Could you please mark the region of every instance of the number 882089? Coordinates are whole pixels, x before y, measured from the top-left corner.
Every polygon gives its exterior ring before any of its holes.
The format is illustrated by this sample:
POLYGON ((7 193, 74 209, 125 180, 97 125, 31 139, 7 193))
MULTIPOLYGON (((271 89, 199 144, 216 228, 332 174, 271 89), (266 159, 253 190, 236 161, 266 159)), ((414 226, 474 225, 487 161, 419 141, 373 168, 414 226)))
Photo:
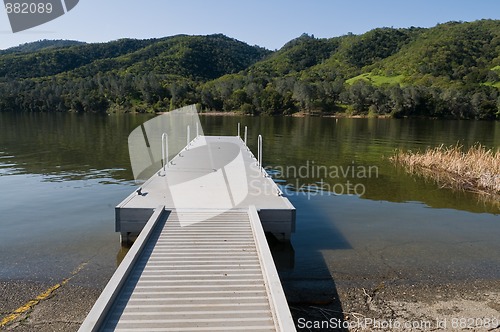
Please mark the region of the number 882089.
POLYGON ((7 14, 49 14, 53 12, 53 7, 51 3, 6 3, 5 6, 7 14))

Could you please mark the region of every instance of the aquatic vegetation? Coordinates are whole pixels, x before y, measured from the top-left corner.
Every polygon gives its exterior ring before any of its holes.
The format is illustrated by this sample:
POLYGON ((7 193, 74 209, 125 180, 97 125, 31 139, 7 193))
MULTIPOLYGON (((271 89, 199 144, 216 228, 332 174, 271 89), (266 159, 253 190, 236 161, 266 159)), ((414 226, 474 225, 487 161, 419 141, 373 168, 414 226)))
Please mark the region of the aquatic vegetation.
POLYGON ((451 187, 496 196, 500 195, 500 149, 495 150, 486 148, 479 143, 466 150, 461 146, 457 145, 447 147, 443 145, 433 148, 429 148, 423 152, 404 151, 400 150, 396 151, 394 156, 390 158, 394 163, 405 166, 408 171, 432 178, 445 187, 451 187))

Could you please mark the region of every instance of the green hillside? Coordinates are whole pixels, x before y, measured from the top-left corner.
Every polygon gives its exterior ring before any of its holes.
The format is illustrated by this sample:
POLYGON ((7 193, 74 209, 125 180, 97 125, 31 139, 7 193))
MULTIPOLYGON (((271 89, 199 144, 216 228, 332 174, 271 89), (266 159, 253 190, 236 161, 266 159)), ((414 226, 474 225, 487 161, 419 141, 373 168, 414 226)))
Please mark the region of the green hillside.
POLYGON ((37 52, 35 51, 68 47, 78 45, 82 45, 86 43, 82 42, 69 40, 48 40, 40 40, 35 42, 27 43, 14 47, 10 48, 6 50, 0 50, 0 54, 24 53, 37 52))
POLYGON ((253 114, 332 113, 358 114, 372 116, 415 116, 457 118, 500 119, 500 20, 482 20, 473 22, 450 22, 428 29, 412 27, 406 29, 378 28, 361 35, 348 35, 326 39, 319 39, 305 34, 289 42, 278 51, 272 52, 256 46, 251 46, 223 35, 197 36, 180 35, 158 39, 142 40, 125 39, 101 44, 78 44, 46 41, 0 52, 0 111, 155 111, 166 110, 188 103, 199 103, 205 109, 223 111, 240 111, 253 114))
POLYGON ((266 74, 274 76, 282 76, 297 73, 321 63, 332 56, 339 46, 339 41, 336 39, 317 39, 304 33, 303 35, 285 44, 281 49, 270 56, 266 59, 255 64, 249 69, 249 73, 254 74, 266 74))
POLYGON ((348 35, 331 39, 294 43, 293 54, 322 54, 313 65, 297 67, 297 60, 292 71, 283 71, 281 64, 287 62, 290 51, 286 46, 264 61, 257 63, 240 75, 221 78, 209 84, 214 98, 223 102, 222 109, 227 110, 242 108, 258 113, 280 114, 301 111, 319 113, 340 113, 398 117, 407 116, 492 119, 499 119, 500 102, 498 89, 500 85, 499 46, 500 21, 483 20, 469 23, 451 22, 427 29, 413 27, 406 29, 379 28, 360 35, 348 35), (330 57, 325 57, 324 45, 329 45, 330 57), (233 96, 227 92, 226 86, 232 86, 233 96), (218 95, 217 91, 225 91, 225 95, 218 95), (264 63, 267 70, 261 70, 264 63))
POLYGON ((186 36, 180 35, 161 39, 141 40, 124 39, 103 44, 89 44, 24 53, 10 53, 0 57, 0 111, 83 111, 102 112, 111 110, 128 111, 141 111, 167 109, 181 105, 185 102, 185 95, 194 96, 194 87, 202 83, 229 73, 235 73, 247 68, 270 53, 265 49, 240 42, 222 35, 200 36, 186 36))
MULTIPOLYGON (((498 21, 483 21, 472 23, 451 23, 441 25, 424 33, 417 41, 387 61, 380 63, 380 68, 385 71, 398 72, 409 77, 408 83, 416 83, 435 84, 431 78, 441 78, 447 80, 456 85, 473 85, 487 81, 492 68, 500 63, 500 27, 498 21)), ((497 81, 498 77, 490 77, 497 81)))

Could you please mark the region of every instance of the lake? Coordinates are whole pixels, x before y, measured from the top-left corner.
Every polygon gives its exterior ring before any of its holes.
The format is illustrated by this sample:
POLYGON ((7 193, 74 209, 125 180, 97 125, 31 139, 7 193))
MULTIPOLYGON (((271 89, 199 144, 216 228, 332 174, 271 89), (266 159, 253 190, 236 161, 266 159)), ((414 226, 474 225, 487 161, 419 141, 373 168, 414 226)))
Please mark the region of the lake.
MULTIPOLYGON (((431 181, 408 174, 387 159, 398 149, 418 150, 443 144, 469 146, 478 142, 490 148, 500 147, 500 122, 405 119, 353 119, 272 117, 237 117, 201 116, 204 133, 208 135, 236 135, 237 122, 249 127, 249 145, 255 153, 257 135, 262 134, 264 141, 263 157, 265 166, 297 209, 297 228, 290 243, 282 244, 270 240, 274 256, 289 299, 305 298, 308 302, 325 295, 336 287, 362 287, 380 282, 399 284, 500 279, 500 213, 497 202, 485 201, 473 194, 444 189, 431 181)), ((0 114, 0 280, 34 280, 46 282, 61 281, 82 263, 94 261, 99 268, 90 271, 89 285, 103 278, 96 286, 101 288, 123 254, 118 235, 114 231, 114 207, 136 187, 130 167, 127 139, 131 131, 152 117, 145 115, 38 114, 0 114)))

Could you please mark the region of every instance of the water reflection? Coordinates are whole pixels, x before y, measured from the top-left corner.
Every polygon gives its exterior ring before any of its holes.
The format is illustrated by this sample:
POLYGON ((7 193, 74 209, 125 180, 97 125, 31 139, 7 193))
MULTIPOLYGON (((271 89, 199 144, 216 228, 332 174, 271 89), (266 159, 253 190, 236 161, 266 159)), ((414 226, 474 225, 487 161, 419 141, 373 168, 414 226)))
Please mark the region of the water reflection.
POLYGON ((347 194, 349 183, 353 186, 359 185, 356 195, 364 188, 361 198, 378 201, 403 202, 420 201, 433 208, 448 208, 481 213, 500 213, 498 205, 491 201, 487 202, 478 199, 477 195, 440 188, 436 184, 425 179, 409 175, 402 169, 393 165, 388 159, 399 148, 416 150, 443 144, 452 146, 458 142, 467 147, 479 142, 489 148, 500 148, 500 122, 430 120, 420 119, 346 119, 312 118, 247 118, 230 117, 222 118, 207 117, 202 119, 206 134, 226 134, 240 122, 249 129, 249 145, 255 150, 257 135, 262 134, 264 138, 264 165, 276 173, 288 168, 299 170, 315 164, 315 168, 338 169, 338 176, 325 175, 318 176, 310 172, 304 176, 288 173, 279 178, 282 185, 290 184, 291 189, 316 190, 316 184, 322 183, 319 193, 326 191, 347 194), (369 170, 375 167, 377 171, 362 177, 346 170, 354 166, 369 170))
MULTIPOLYGON (((436 208, 450 208, 476 212, 498 213, 498 206, 482 202, 473 194, 442 190, 434 183, 408 174, 388 161, 396 148, 413 149, 424 149, 428 146, 460 143, 467 147, 477 142, 491 148, 500 147, 500 123, 492 122, 403 119, 343 119, 278 117, 280 118, 224 117, 201 117, 203 129, 209 135, 235 135, 238 121, 249 128, 249 145, 255 151, 257 134, 262 134, 264 138, 264 165, 272 171, 277 168, 298 170, 313 165, 317 168, 337 169, 337 176, 332 176, 332 172, 307 175, 273 174, 279 183, 284 186, 289 185, 291 190, 322 193, 351 194, 349 185, 359 188, 353 193, 365 199, 398 202, 419 201, 436 208), (376 168, 377 172, 362 177, 349 171, 349 167, 376 168)), ((0 176, 15 174, 42 174, 46 181, 63 181, 97 179, 114 179, 108 183, 119 183, 132 180, 127 143, 128 134, 140 124, 148 120, 151 116, 107 116, 87 114, 2 114, 0 118, 0 176)))
POLYGON ((0 167, 2 175, 21 174, 42 174, 47 181, 61 181, 82 180, 98 178, 112 178, 119 182, 123 180, 131 180, 130 163, 128 155, 127 139, 131 130, 141 123, 148 120, 151 116, 110 116, 87 114, 10 114, 0 113, 0 167))
MULTIPOLYGON (((466 147, 478 142, 490 148, 500 147, 500 122, 425 120, 297 118, 210 117, 200 117, 206 135, 236 135, 238 122, 249 129, 249 145, 255 152, 257 134, 264 136, 264 162, 282 188, 289 185, 288 197, 297 208, 297 231, 289 247, 273 250, 282 274, 289 285, 313 291, 316 279, 330 295, 336 292, 332 280, 378 276, 395 278, 405 275, 420 277, 442 264, 444 274, 499 277, 499 260, 490 253, 499 251, 499 210, 490 204, 478 201, 475 195, 440 188, 434 183, 407 174, 386 160, 397 148, 420 149, 441 144, 454 144, 458 141, 466 147), (347 175, 329 176, 283 174, 278 167, 303 167, 306 163, 346 170, 349 166, 377 167, 378 175, 369 177, 347 175), (333 188, 345 188, 346 181, 364 186, 364 194, 342 195, 333 188)), ((114 233, 114 206, 134 190, 127 143, 128 133, 151 117, 145 116, 107 116, 88 114, 0 114, 0 209, 2 213, 0 241, 2 273, 13 277, 33 274, 33 269, 40 275, 49 274, 61 268, 54 262, 64 262, 61 266, 81 263, 80 258, 104 246, 112 245, 110 264, 114 266, 119 245, 118 235, 114 233), (31 211, 23 209, 29 201, 31 211)))

